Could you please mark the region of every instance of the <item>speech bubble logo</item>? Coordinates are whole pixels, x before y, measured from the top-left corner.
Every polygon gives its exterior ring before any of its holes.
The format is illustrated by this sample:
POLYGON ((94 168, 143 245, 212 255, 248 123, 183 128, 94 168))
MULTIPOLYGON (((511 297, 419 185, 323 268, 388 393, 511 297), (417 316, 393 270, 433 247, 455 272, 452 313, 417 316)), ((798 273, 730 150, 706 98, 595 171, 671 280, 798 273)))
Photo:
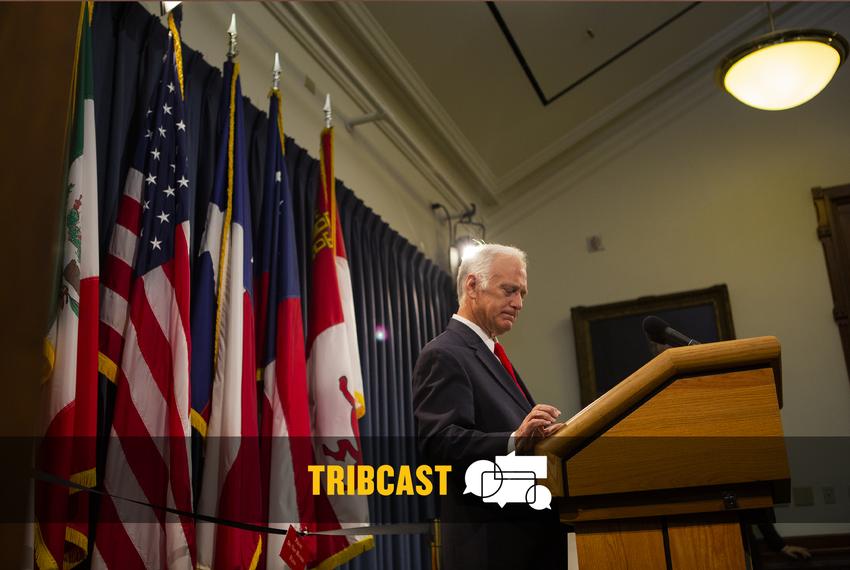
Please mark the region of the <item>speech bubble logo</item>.
POLYGON ((532 478, 545 478, 547 474, 547 460, 545 456, 536 456, 518 455, 514 452, 510 452, 508 455, 495 457, 495 463, 504 474, 504 479, 527 479, 529 476, 529 471, 532 478))
POLYGON ((526 501, 531 508, 538 510, 551 509, 551 501, 552 497, 551 492, 548 488, 542 485, 535 485, 529 489, 526 495, 526 501))
POLYGON ((500 506, 504 506, 505 502, 506 492, 505 483, 510 484, 510 482, 505 480, 500 472, 496 471, 499 468, 494 465, 494 469, 482 473, 481 478, 481 493, 479 496, 486 502, 497 502, 500 506))
MULTIPOLYGON (((492 473, 500 470, 494 462, 487 460, 479 460, 472 463, 467 469, 465 476, 465 481, 466 487, 463 494, 473 493, 477 496, 484 496, 485 487, 484 478, 484 473, 492 473)), ((486 490, 490 492, 486 496, 490 496, 498 491, 498 487, 493 491, 491 485, 496 484, 497 480, 494 476, 488 485, 486 490)), ((498 479, 499 487, 502 479, 498 479)))
POLYGON ((537 510, 550 509, 552 495, 548 488, 536 484, 536 480, 547 477, 547 462, 544 456, 517 456, 514 451, 505 456, 496 456, 495 461, 479 460, 469 466, 465 474, 466 487, 463 494, 472 493, 482 498, 485 503, 497 503, 502 508, 509 503, 525 503, 537 510))

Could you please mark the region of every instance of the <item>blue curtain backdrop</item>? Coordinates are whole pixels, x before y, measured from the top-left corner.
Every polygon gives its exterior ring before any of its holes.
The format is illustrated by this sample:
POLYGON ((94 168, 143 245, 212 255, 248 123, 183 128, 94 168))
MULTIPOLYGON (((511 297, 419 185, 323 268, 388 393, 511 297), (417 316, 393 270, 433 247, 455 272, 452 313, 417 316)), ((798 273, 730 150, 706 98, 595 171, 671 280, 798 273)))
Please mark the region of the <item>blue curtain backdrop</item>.
MULTIPOLYGON (((351 270, 367 411, 360 424, 368 463, 415 464, 415 445, 402 445, 400 437, 414 438, 411 398, 411 371, 422 346, 441 331, 457 304, 452 279, 391 228, 338 180, 337 195, 351 270)), ((101 260, 105 260, 126 173, 147 103, 154 88, 168 33, 156 18, 136 3, 98 3, 94 11, 93 30, 95 98, 97 139, 101 260)), ((212 187, 218 108, 222 77, 218 67, 224 59, 223 54, 211 54, 209 63, 202 54, 183 44, 189 139, 189 177, 195 181, 192 259, 196 257, 206 215, 201 204, 206 204, 212 187)), ((319 162, 291 139, 286 138, 286 157, 292 184, 303 308, 306 316, 310 286, 309 258, 314 200, 318 184, 319 162)), ((353 569, 430 568, 429 537, 414 535, 376 536, 376 548, 345 566, 353 569)), ((259 227, 267 116, 246 98, 245 117, 250 153, 250 185, 254 229, 259 227)), ((422 499, 405 498, 370 503, 372 524, 424 520, 433 516, 433 503, 422 499)), ((108 421, 112 388, 104 380, 101 392, 101 426, 108 421)), ((323 126, 316 120, 316 138, 323 126)))

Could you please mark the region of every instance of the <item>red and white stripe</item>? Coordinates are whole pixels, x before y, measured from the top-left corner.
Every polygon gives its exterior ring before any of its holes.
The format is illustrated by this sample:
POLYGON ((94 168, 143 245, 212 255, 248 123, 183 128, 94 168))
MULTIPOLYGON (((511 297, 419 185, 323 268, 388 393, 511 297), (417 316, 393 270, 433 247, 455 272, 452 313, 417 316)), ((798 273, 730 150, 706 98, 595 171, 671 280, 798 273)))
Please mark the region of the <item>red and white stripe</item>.
MULTIPOLYGON (((101 349, 100 370, 117 385, 114 414, 107 453, 104 488, 108 494, 192 512, 192 498, 190 460, 189 383, 190 341, 189 328, 190 284, 189 261, 189 222, 184 222, 175 228, 174 258, 143 276, 132 275, 142 213, 141 198, 143 175, 131 168, 119 207, 118 219, 111 239, 103 285, 100 333, 101 349)), ((102 502, 91 568, 132 569, 189 569, 193 568, 194 528, 192 520, 105 496, 102 502)))
MULTIPOLYGON (((260 485, 253 307, 250 293, 245 289, 244 256, 246 236, 240 223, 232 223, 227 237, 225 266, 218 271, 219 286, 223 291, 219 313, 210 415, 206 437, 204 468, 199 506, 200 513, 257 525, 260 521, 260 485)), ((198 522, 198 568, 256 568, 262 545, 260 534, 231 527, 198 522)), ((223 227, 217 218, 223 218, 223 213, 211 204, 209 212, 210 228, 223 227)), ((221 236, 206 230, 204 251, 212 250, 213 241, 221 242, 221 236)))
POLYGON ((141 195, 144 177, 138 170, 131 168, 126 178, 124 192, 119 202, 118 214, 111 238, 103 276, 101 280, 101 308, 99 338, 100 346, 99 369, 110 381, 115 382, 123 348, 129 295, 132 282, 136 248, 141 221, 141 195))
MULTIPOLYGON (((291 525, 300 530, 311 530, 315 515, 307 466, 315 463, 312 446, 306 377, 306 368, 300 298, 291 298, 283 301, 272 314, 277 320, 276 359, 263 369, 262 374, 264 388, 262 433, 264 441, 269 445, 266 469, 268 481, 268 522, 271 527, 286 530, 291 525)), ((267 538, 266 570, 283 570, 287 567, 279 555, 285 536, 271 533, 267 538)), ((315 549, 314 540, 310 536, 306 540, 311 551, 315 549)))

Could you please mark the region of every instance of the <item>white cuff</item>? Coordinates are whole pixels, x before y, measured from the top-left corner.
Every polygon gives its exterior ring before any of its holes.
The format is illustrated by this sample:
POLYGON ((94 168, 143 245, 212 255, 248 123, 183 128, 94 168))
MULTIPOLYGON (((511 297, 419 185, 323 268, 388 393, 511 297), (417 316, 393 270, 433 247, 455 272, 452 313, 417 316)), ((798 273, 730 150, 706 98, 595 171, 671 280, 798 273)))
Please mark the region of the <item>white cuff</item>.
POLYGON ((507 447, 507 453, 509 454, 515 451, 516 449, 516 431, 515 431, 510 434, 507 447))

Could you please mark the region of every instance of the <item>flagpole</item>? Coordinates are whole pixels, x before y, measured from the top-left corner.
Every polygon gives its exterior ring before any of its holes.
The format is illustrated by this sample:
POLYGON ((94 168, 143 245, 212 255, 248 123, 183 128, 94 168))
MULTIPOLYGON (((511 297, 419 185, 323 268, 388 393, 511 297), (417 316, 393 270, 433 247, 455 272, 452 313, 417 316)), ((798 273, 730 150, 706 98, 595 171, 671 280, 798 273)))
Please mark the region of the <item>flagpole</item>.
POLYGON ((279 90, 280 77, 281 73, 281 68, 279 56, 279 52, 275 52, 274 64, 273 68, 272 81, 272 88, 275 92, 279 90))
POLYGON ((180 4, 183 2, 181 1, 161 1, 161 15, 165 15, 168 14, 180 4))
POLYGON ((238 55, 238 45, 237 36, 238 36, 236 24, 236 16, 233 12, 231 19, 230 27, 227 32, 228 40, 228 46, 227 57, 230 62, 238 55))
POLYGON ((326 97, 325 103, 323 109, 325 116, 325 128, 329 130, 332 126, 332 111, 330 94, 328 93, 326 97))
POLYGON ((321 140, 321 157, 322 175, 325 185, 324 191, 326 192, 330 210, 330 242, 335 256, 336 252, 336 218, 337 212, 335 194, 335 178, 333 166, 333 136, 331 96, 327 93, 323 109, 325 117, 325 128, 322 133, 321 140))
POLYGON ((282 97, 279 89, 281 72, 279 53, 275 51, 275 54, 272 77, 272 89, 268 96, 276 98, 276 104, 278 109, 277 118, 278 135, 280 139, 281 153, 285 155, 285 142, 283 126, 282 109, 282 97))

